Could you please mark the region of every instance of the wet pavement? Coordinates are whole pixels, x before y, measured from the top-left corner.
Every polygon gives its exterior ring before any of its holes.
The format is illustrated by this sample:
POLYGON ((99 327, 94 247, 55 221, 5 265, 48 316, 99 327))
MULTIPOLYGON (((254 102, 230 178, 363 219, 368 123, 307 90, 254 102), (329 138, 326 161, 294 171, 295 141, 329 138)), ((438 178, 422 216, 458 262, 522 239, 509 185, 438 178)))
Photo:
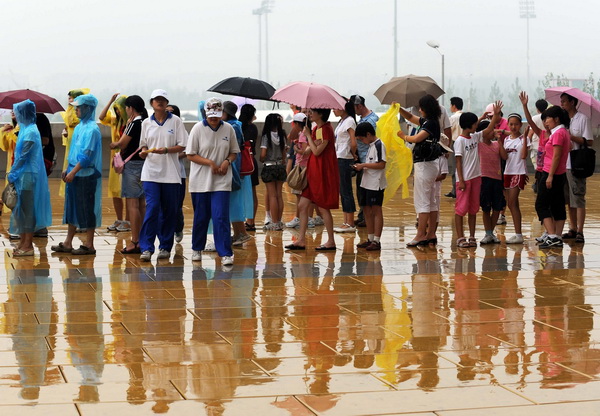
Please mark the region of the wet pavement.
MULTIPOLYGON (((201 263, 191 264, 191 203, 185 201, 186 226, 184 239, 168 259, 141 263, 137 255, 120 255, 129 234, 98 231, 95 256, 52 255, 49 246, 63 240, 66 230, 61 224, 51 228, 49 239, 36 239, 36 257, 13 259, 7 234, 3 231, 5 279, 0 279, 0 414, 89 415, 162 413, 204 415, 316 415, 499 415, 600 414, 600 209, 595 201, 589 203, 585 245, 567 243, 563 249, 540 251, 531 238, 542 234, 533 212, 533 194, 528 188, 521 197, 526 245, 501 244, 460 250, 453 243, 453 200, 443 197, 438 248, 405 248, 415 233, 412 201, 395 198, 384 210, 386 223, 380 253, 354 249, 354 245, 366 237, 366 230, 336 236, 337 252, 314 252, 323 237, 323 226, 311 231, 306 252, 285 253, 283 246, 293 241, 295 230, 259 232, 241 249, 235 249, 235 266, 225 269, 214 254, 205 254, 201 263)), ((53 199, 55 224, 61 223, 62 199, 53 199)), ((105 225, 114 221, 111 201, 105 198, 105 225)), ((500 239, 512 236, 511 218, 508 225, 497 228, 500 239)), ((588 196, 600 189, 600 179, 593 177, 588 185, 588 196)), ((287 220, 293 210, 293 195, 285 194, 287 220)), ((9 226, 7 213, 0 218, 4 227, 9 226)), ((480 217, 477 236, 483 237, 480 217)), ((257 219, 264 218, 261 205, 257 219)), ((59 182, 51 180, 53 192, 59 182)), ((341 223, 340 211, 334 217, 341 223)))

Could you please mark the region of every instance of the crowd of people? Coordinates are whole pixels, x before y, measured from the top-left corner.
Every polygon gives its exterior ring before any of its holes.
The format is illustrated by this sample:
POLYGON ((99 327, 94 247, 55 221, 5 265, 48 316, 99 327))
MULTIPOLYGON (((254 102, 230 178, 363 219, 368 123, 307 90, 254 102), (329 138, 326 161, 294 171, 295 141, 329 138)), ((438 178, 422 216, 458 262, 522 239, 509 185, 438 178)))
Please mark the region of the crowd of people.
MULTIPOLYGON (((184 225, 183 200, 189 190, 194 210, 192 229, 192 261, 202 261, 202 251, 216 251, 225 266, 234 264, 233 248, 243 246, 256 228, 259 177, 266 185, 264 230, 281 231, 287 227, 299 229, 298 237, 285 247, 289 250, 306 250, 306 230, 323 224, 328 235, 316 251, 336 250, 335 233, 354 233, 358 226, 366 226, 367 238, 356 247, 379 252, 384 221, 382 209, 386 187, 386 146, 377 136, 378 116, 367 107, 363 96, 350 96, 343 109, 333 110, 339 120, 335 129, 330 122, 331 110, 293 108, 292 131, 285 132, 281 115, 273 113, 267 116, 261 134, 255 124, 256 108, 248 103, 239 108, 234 102, 213 98, 200 103, 199 121, 187 134, 178 106, 170 104, 166 90, 153 90, 149 102, 154 114, 148 115, 143 97, 114 94, 99 115, 100 122, 111 128, 111 166, 108 177, 108 195, 112 200, 116 220, 107 231, 126 231, 132 234, 122 254, 139 254, 141 261, 151 261, 158 238, 158 259, 169 258, 174 244, 182 242, 184 225), (297 197, 296 214, 290 222, 283 223, 283 185, 293 173, 296 178, 292 191, 297 197), (338 209, 341 201, 344 222, 335 228, 332 210, 338 209), (189 177, 184 164, 189 160, 189 177)), ((527 162, 530 158, 535 168, 536 212, 546 232, 537 238, 541 248, 561 247, 566 237, 584 243, 586 181, 571 164, 570 151, 593 143, 589 118, 577 111, 577 99, 564 93, 559 106, 549 106, 543 99, 536 102, 537 115, 530 115, 528 95, 520 93, 524 117, 515 112, 504 118, 502 101, 491 103, 482 115, 462 111, 463 103, 459 97, 450 98, 452 117, 431 94, 422 97, 416 109, 398 108, 410 131, 396 133, 412 149, 414 206, 417 216, 417 231, 407 247, 436 246, 442 183, 453 169, 453 190, 445 196, 456 198, 455 213, 457 248, 478 246, 475 234, 478 213, 481 208, 485 233, 479 244, 499 244, 494 226, 507 221, 504 212, 508 206, 516 233, 505 241, 509 244, 523 244, 519 195, 528 182, 527 162), (562 233, 567 216, 568 204, 569 232, 562 233), (464 231, 463 218, 468 217, 468 237, 464 231), (523 118, 529 126, 523 131, 523 118)), ((102 222, 102 138, 95 116, 98 100, 86 89, 70 91, 63 135, 65 153, 60 194, 65 196, 63 223, 69 225, 66 239, 50 248, 55 252, 83 255, 95 255, 94 237, 102 222), (84 233, 83 244, 75 248, 72 241, 78 231, 84 233)), ((28 100, 14 105, 14 122, 0 129, 0 148, 7 152, 7 182, 15 186, 18 202, 11 214, 10 233, 20 240, 12 255, 33 256, 32 237, 45 236, 52 217, 47 177, 55 164, 54 147, 47 118, 36 111, 34 103, 28 100)))

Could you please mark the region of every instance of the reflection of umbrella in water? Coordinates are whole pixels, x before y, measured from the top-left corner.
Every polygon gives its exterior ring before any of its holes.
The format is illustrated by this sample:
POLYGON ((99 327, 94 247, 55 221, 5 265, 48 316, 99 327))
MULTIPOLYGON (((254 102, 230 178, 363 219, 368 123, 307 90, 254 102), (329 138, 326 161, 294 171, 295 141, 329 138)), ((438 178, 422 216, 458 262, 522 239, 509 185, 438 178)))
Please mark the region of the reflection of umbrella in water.
POLYGON ((402 77, 395 77, 386 83, 380 86, 374 94, 379 99, 382 104, 390 104, 395 101, 405 108, 410 107, 417 106, 419 99, 425 95, 429 94, 436 98, 440 97, 444 92, 433 79, 427 76, 421 76, 410 74, 402 77))
POLYGON ((223 94, 249 98, 263 100, 270 100, 275 90, 275 88, 265 81, 247 77, 232 77, 224 79, 211 87, 206 91, 216 92, 223 94))
POLYGON ((589 118, 593 127, 600 125, 600 102, 591 95, 576 88, 570 87, 553 87, 545 90, 545 96, 547 101, 554 105, 561 106, 560 97, 563 93, 565 93, 577 99, 579 102, 577 106, 577 110, 589 118))
POLYGON ((0 92, 0 108, 12 109, 14 104, 21 102, 28 99, 34 102, 36 107, 36 111, 42 113, 55 113, 60 111, 64 111, 64 109, 58 101, 52 97, 42 93, 27 89, 0 92))
POLYGON ((278 89, 272 97, 273 100, 280 101, 303 108, 334 109, 343 109, 345 105, 346 101, 341 95, 331 88, 327 86, 310 82, 303 82, 301 81, 288 84, 278 89))

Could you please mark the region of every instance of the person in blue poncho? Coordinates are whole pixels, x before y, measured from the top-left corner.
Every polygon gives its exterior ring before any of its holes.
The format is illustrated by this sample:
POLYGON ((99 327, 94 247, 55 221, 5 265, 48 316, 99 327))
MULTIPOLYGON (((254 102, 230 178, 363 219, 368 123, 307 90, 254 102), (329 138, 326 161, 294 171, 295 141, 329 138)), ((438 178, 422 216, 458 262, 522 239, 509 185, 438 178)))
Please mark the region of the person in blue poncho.
POLYGON ((71 253, 75 255, 95 255, 94 240, 95 228, 101 226, 102 149, 101 132, 95 121, 95 110, 99 101, 91 94, 79 95, 71 104, 76 108, 77 115, 80 121, 74 131, 69 150, 67 169, 62 173, 63 182, 66 182, 66 193, 64 210, 63 223, 68 225, 67 237, 63 242, 50 248, 56 252, 71 253), (77 249, 73 249, 72 241, 78 228, 85 230, 85 243, 77 249))
POLYGON ((42 152, 42 145, 40 133, 36 125, 36 106, 30 99, 13 105, 13 111, 20 129, 14 153, 14 161, 10 172, 7 177, 9 183, 14 184, 18 195, 17 204, 13 210, 10 223, 10 234, 20 234, 20 241, 18 247, 13 252, 13 257, 34 256, 32 241, 34 232, 50 225, 52 216, 48 183, 42 152))

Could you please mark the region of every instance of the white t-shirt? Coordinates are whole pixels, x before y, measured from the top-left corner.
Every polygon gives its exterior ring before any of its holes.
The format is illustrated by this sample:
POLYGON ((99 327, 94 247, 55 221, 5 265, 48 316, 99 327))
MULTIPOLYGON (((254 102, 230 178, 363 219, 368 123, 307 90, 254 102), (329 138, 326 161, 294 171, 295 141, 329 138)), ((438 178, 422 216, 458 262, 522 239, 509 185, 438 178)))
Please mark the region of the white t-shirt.
MULTIPOLYGON (((206 121, 201 121, 194 125, 191 131, 186 149, 186 155, 198 155, 202 157, 214 161, 219 167, 231 153, 239 153, 240 151, 236 134, 233 128, 230 124, 222 122, 215 132, 206 121)), ((189 183, 188 187, 190 192, 206 192, 231 191, 232 179, 232 169, 230 165, 226 175, 213 174, 211 167, 206 165, 202 165, 192 162, 190 165, 189 183)))
POLYGON ((438 175, 448 174, 449 173, 448 166, 448 158, 447 158, 443 155, 437 159, 439 164, 439 171, 438 175))
MULTIPOLYGON (((483 136, 483 131, 480 132, 472 133, 470 138, 460 135, 455 142, 454 147, 454 152, 455 156, 462 156, 463 180, 466 181, 481 176, 481 171, 478 150, 478 145, 481 141, 483 136)), ((459 182, 459 175, 456 173, 456 182, 459 182)))
POLYGON ((351 151, 351 142, 350 133, 347 131, 350 129, 356 130, 356 123, 353 118, 348 116, 344 119, 340 121, 336 127, 335 131, 336 143, 335 141, 336 152, 337 158, 342 159, 353 159, 351 151))
MULTIPOLYGON (((188 135, 180 118, 169 113, 167 118, 162 125, 157 122, 153 115, 142 122, 142 128, 140 140, 140 147, 146 147, 150 149, 178 146, 186 147, 188 135)), ((180 164, 178 158, 178 153, 159 154, 153 153, 149 153, 144 162, 141 175, 141 181, 164 183, 176 183, 181 184, 180 164)))
POLYGON ((524 138, 522 134, 520 137, 514 139, 509 136, 504 139, 504 148, 506 151, 508 156, 504 172, 505 175, 522 175, 527 174, 526 159, 521 158, 524 142, 524 138))
MULTIPOLYGON (((363 168, 363 174, 360 186, 365 189, 377 191, 387 188, 386 169, 373 169, 363 168)), ((382 161, 386 161, 386 152, 385 145, 378 139, 369 144, 369 148, 366 157, 365 163, 377 163, 382 161)))
MULTIPOLYGON (((570 125, 569 130, 571 136, 582 137, 589 141, 593 141, 593 136, 589 119, 587 116, 578 111, 570 121, 570 125)), ((581 149, 581 145, 571 140, 571 150, 581 149)), ((570 153, 567 160, 567 169, 571 169, 570 153)))
POLYGON ((451 126, 452 136, 452 141, 455 141, 462 132, 462 130, 460 127, 459 119, 463 112, 462 111, 458 111, 453 114, 453 115, 449 117, 451 126))

